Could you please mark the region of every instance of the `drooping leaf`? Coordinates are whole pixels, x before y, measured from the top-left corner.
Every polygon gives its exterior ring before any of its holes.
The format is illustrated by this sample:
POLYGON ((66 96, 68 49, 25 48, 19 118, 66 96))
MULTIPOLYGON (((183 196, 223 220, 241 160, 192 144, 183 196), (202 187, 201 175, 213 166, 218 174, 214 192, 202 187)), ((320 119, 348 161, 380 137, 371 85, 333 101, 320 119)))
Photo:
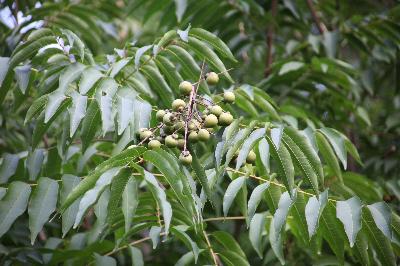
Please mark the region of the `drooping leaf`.
POLYGON ((89 92, 89 91, 102 76, 103 76, 101 72, 95 68, 93 67, 88 67, 82 72, 81 77, 79 84, 79 90, 80 94, 85 95, 89 92))
POLYGON ((262 258, 263 257, 262 252, 262 239, 263 233, 265 229, 266 219, 267 221, 266 213, 260 213, 254 215, 251 220, 249 230, 249 238, 251 243, 253 247, 256 251, 260 258, 262 258))
POLYGON ((239 154, 237 158, 236 166, 236 170, 238 170, 246 159, 246 158, 250 151, 258 140, 264 136, 266 131, 265 128, 261 128, 253 131, 244 142, 239 152, 239 154))
POLYGON ((329 128, 322 128, 318 130, 328 139, 334 150, 337 156, 341 162, 345 170, 347 167, 347 155, 345 145, 344 138, 335 131, 329 128))
POLYGON ((223 212, 225 217, 226 217, 231 206, 240 189, 241 189, 244 184, 245 186, 245 182, 247 178, 245 176, 241 176, 232 181, 229 185, 224 195, 223 202, 223 212))
POLYGON ((72 99, 72 106, 69 110, 70 114, 70 137, 72 137, 75 133, 81 121, 85 116, 86 114, 87 100, 87 96, 80 95, 80 94, 74 91, 71 95, 72 99))
POLYGON ((44 160, 45 155, 44 154, 44 150, 42 149, 36 149, 31 153, 29 154, 27 159, 26 162, 26 167, 29 173, 29 179, 33 181, 34 180, 37 178, 41 170, 42 165, 44 160))
POLYGON ((338 160, 337 159, 331 146, 328 141, 324 135, 317 131, 315 134, 318 147, 325 161, 332 169, 335 175, 336 175, 342 183, 343 181, 342 175, 338 160))
POLYGON ((11 154, 7 153, 2 155, 3 156, 3 160, 1 164, 0 171, 0 184, 8 183, 7 182, 10 177, 14 175, 17 169, 18 164, 19 160, 19 156, 15 154, 11 154))
POLYGON ((116 266, 117 264, 116 260, 112 257, 106 256, 102 256, 96 253, 94 253, 95 259, 95 264, 99 266, 116 266))
POLYGON ((294 185, 294 168, 292 160, 289 152, 285 146, 286 145, 279 145, 279 149, 268 135, 266 138, 268 140, 271 154, 277 162, 277 169, 278 177, 282 179, 284 184, 287 189, 291 193, 292 190, 294 185))
POLYGON ((150 173, 146 171, 144 171, 144 176, 146 181, 149 186, 149 188, 156 199, 162 211, 165 229, 165 233, 168 234, 171 220, 172 218, 172 209, 171 205, 167 200, 166 195, 164 191, 159 185, 155 177, 150 173))
POLYGON ((356 240, 357 234, 361 228, 361 209, 362 207, 360 199, 356 196, 345 201, 338 201, 336 205, 337 214, 337 218, 343 223, 347 237, 348 237, 351 246, 352 248, 356 240))
POLYGON ((46 177, 41 177, 38 181, 38 185, 34 190, 30 201, 28 209, 29 219, 29 227, 31 234, 31 244, 33 245, 38 234, 42 229, 44 225, 48 220, 51 214, 55 211, 57 202, 58 194, 58 189, 59 187, 57 181, 50 179, 46 177))
POLYGON ((257 207, 260 202, 265 191, 270 185, 270 184, 271 183, 267 182, 257 186, 252 192, 248 202, 248 216, 250 221, 251 221, 256 211, 257 207))
POLYGON ((311 239, 314 234, 316 233, 318 226, 319 220, 325 207, 328 200, 328 190, 325 190, 324 192, 320 194, 318 199, 317 200, 316 196, 312 196, 308 201, 305 208, 305 215, 307 223, 308 229, 309 238, 311 239))
POLYGON ((129 251, 131 256, 132 262, 132 266, 144 266, 143 254, 142 254, 141 250, 135 247, 131 246, 129 246, 129 251))
POLYGON ((160 239, 160 234, 162 230, 162 228, 158 226, 152 226, 150 229, 149 234, 149 238, 150 236, 153 245, 153 249, 156 249, 160 239))
POLYGON ((86 115, 83 119, 82 124, 81 136, 83 149, 85 151, 94 137, 100 124, 101 119, 100 110, 98 105, 96 101, 92 101, 89 105, 86 115))
POLYGON ((10 228, 16 219, 25 212, 28 202, 29 196, 31 192, 31 189, 29 185, 20 181, 16 181, 9 184, 8 190, 5 196, 0 202, 0 217, 2 217, 0 221, 0 237, 4 235, 10 228))
POLYGON ((264 138, 260 140, 258 144, 258 150, 260 155, 260 159, 268 174, 270 171, 270 154, 268 141, 264 138))
MULTIPOLYGON (((95 182, 94 187, 86 191, 83 195, 81 200, 79 204, 79 208, 76 216, 73 228, 77 228, 89 207, 90 207, 97 201, 101 194, 104 190, 111 182, 114 177, 118 174, 122 167, 115 167, 110 169, 109 169, 100 175, 98 179, 95 182)), ((71 194, 76 193, 82 186, 85 182, 81 182, 78 186, 74 188, 70 195, 67 197, 66 202, 70 199, 71 194)))
MULTIPOLYGON (((75 221, 75 218, 79 208, 79 205, 80 199, 78 199, 63 212, 62 217, 62 228, 63 238, 67 234, 72 227, 75 221)), ((76 176, 67 174, 62 176, 62 186, 60 194, 60 202, 62 206, 65 202, 68 196, 75 187, 79 184, 80 180, 80 178, 76 176)))
POLYGON ((377 228, 389 239, 392 239, 391 220, 391 210, 389 206, 384 202, 379 202, 365 206, 368 208, 375 223, 377 228))
POLYGON ((175 226, 170 230, 182 241, 183 241, 186 246, 192 250, 194 257, 195 265, 197 262, 200 251, 199 247, 198 246, 190 237, 186 232, 186 230, 189 228, 186 226, 175 226))
POLYGON ((136 209, 138 205, 138 191, 139 193, 138 186, 138 182, 134 177, 130 177, 124 189, 124 191, 122 195, 122 211, 124 215, 125 223, 125 232, 129 232, 128 231, 131 226, 132 220, 134 216, 136 209))

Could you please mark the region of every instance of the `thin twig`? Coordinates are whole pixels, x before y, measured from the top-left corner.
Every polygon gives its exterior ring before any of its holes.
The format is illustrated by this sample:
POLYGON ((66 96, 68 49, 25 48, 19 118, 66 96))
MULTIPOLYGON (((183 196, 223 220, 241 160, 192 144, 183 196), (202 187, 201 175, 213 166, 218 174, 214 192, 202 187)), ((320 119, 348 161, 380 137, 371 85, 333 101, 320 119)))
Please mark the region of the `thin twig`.
POLYGON ((323 35, 326 31, 327 33, 327 29, 325 25, 321 20, 318 15, 316 10, 313 4, 313 0, 307 0, 307 4, 310 10, 312 16, 320 34, 323 35))
MULTIPOLYGON (((273 48, 274 28, 274 24, 271 20, 267 30, 267 50, 266 65, 264 75, 266 77, 268 77, 271 72, 271 68, 273 61, 273 51, 272 53, 273 48)), ((271 14, 273 19, 276 18, 277 10, 277 0, 272 0, 271 5, 271 14)))
POLYGON ((214 263, 215 266, 218 266, 219 264, 217 260, 217 256, 212 247, 206 232, 203 229, 203 234, 206 241, 208 247, 212 256, 214 263))

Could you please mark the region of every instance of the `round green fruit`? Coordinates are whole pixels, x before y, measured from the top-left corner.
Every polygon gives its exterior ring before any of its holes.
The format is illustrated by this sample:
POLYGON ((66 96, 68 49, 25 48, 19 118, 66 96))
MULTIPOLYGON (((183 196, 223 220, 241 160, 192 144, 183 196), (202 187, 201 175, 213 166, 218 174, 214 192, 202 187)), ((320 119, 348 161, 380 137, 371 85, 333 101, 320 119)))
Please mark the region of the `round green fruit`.
POLYGON ((172 103, 172 109, 176 111, 181 110, 186 106, 186 103, 181 99, 175 99, 172 103))
POLYGON ((218 116, 222 114, 223 110, 219 105, 215 105, 210 108, 210 112, 215 115, 218 116))
POLYGON ((219 79, 219 77, 217 73, 213 72, 209 72, 206 76, 206 82, 210 85, 214 85, 218 83, 219 79))
POLYGON ((214 114, 210 114, 206 116, 205 121, 204 123, 205 127, 213 127, 217 125, 218 124, 218 120, 217 116, 214 115, 214 114))
POLYGON ((185 140, 181 138, 177 140, 177 142, 178 144, 177 143, 178 148, 183 149, 184 148, 185 140))
POLYGON ((219 117, 218 124, 222 126, 227 126, 231 124, 233 120, 233 116, 228 112, 224 112, 226 113, 222 113, 219 117))
POLYGON ((173 135, 168 135, 165 139, 165 145, 171 148, 176 147, 178 145, 178 141, 173 137, 171 136, 173 135))
POLYGON ((188 139, 192 142, 196 142, 198 139, 198 133, 194 131, 193 131, 189 133, 188 139))
POLYGON ((172 113, 166 113, 163 117, 163 121, 166 125, 170 125, 174 122, 176 118, 175 117, 172 113))
POLYGON ((189 95, 191 93, 192 89, 192 87, 193 87, 191 83, 187 81, 182 81, 179 86, 179 89, 182 94, 189 95))
POLYGON ((235 94, 231 91, 225 91, 223 95, 224 101, 230 103, 234 102, 235 100, 235 94))
POLYGON ((156 114, 156 119, 159 121, 163 121, 163 118, 166 113, 165 110, 158 110, 156 114))
POLYGON ((250 164, 254 163, 256 160, 256 154, 252 149, 247 156, 246 158, 246 162, 250 164))
POLYGON ((153 133, 150 130, 146 129, 141 129, 140 132, 140 139, 142 140, 147 139, 152 136, 153 133))
POLYGON ((197 121, 193 120, 191 120, 188 125, 188 129, 191 130, 195 130, 197 129, 199 125, 197 121))
POLYGON ((190 153, 188 151, 187 153, 183 152, 182 152, 179 157, 179 159, 182 163, 186 165, 190 165, 192 162, 192 157, 190 153))
POLYGON ((210 137, 210 134, 208 130, 204 129, 200 129, 197 134, 199 140, 202 141, 208 141, 210 137))
POLYGON ((148 143, 148 147, 151 149, 155 149, 161 147, 161 142, 158 140, 154 139, 152 140, 148 143))

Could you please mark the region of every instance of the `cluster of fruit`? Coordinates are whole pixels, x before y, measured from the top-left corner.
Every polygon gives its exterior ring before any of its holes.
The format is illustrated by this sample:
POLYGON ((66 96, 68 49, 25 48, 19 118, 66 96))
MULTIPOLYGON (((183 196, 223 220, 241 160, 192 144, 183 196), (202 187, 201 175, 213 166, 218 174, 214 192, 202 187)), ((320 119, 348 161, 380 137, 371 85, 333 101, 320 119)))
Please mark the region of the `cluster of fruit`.
MULTIPOLYGON (((184 97, 181 99, 175 99, 171 105, 171 109, 158 110, 156 114, 156 118, 159 122, 157 126, 152 128, 144 128, 140 129, 140 134, 141 144, 147 144, 150 149, 158 148, 163 144, 171 148, 177 147, 182 150, 178 160, 185 164, 190 164, 192 161, 192 157, 187 147, 188 142, 193 143, 200 141, 204 142, 209 140, 210 136, 214 131, 217 126, 227 126, 231 124, 233 120, 233 116, 228 112, 224 111, 222 107, 208 99, 197 94, 198 83, 193 84, 187 81, 182 81, 179 86, 179 90, 184 97)), ((211 72, 206 75, 205 80, 209 85, 214 85, 218 83, 219 79, 218 74, 211 72)), ((231 103, 235 101, 235 94, 230 91, 223 92, 223 101, 226 103, 231 103)))

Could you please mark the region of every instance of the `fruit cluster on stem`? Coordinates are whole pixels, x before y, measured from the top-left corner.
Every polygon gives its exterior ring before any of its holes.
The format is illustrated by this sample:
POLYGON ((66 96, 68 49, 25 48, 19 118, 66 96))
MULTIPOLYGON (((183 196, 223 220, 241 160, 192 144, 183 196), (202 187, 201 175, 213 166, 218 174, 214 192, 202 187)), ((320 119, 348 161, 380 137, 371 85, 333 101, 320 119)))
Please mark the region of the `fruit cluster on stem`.
MULTIPOLYGON (((199 85, 202 81, 206 81, 208 85, 216 85, 219 81, 218 73, 210 72, 205 77, 200 79, 199 82, 193 84, 188 81, 181 82, 179 86, 179 90, 183 97, 175 100, 171 103, 171 109, 158 110, 156 114, 158 125, 153 128, 142 128, 139 133, 141 142, 139 144, 147 144, 148 148, 155 149, 165 145, 171 148, 178 148, 182 151, 178 159, 184 164, 190 164, 192 161, 192 156, 188 149, 188 143, 195 143, 199 141, 207 142, 218 126, 224 127, 229 126, 233 120, 233 116, 219 105, 209 99, 197 94, 199 85)), ((223 95, 223 101, 227 103, 233 103, 235 100, 235 94, 230 91, 225 91, 223 95)))

